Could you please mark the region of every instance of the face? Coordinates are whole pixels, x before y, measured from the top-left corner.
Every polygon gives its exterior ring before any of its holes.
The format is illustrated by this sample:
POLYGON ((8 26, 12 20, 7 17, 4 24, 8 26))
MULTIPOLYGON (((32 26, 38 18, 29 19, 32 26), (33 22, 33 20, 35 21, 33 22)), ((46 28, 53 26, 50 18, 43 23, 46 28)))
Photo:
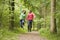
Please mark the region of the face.
POLYGON ((31 9, 29 13, 32 13, 31 9))

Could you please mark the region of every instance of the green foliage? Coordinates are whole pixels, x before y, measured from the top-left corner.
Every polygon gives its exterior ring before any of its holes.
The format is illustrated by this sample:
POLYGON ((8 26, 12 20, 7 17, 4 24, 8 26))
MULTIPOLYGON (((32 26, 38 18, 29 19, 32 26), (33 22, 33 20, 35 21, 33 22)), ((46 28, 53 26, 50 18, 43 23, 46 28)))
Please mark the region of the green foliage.
POLYGON ((48 36, 50 34, 49 29, 50 28, 41 28, 39 31, 41 35, 48 36))
POLYGON ((19 28, 14 28, 13 32, 21 34, 24 33, 28 32, 27 31, 23 29, 18 27, 19 28))
POLYGON ((15 33, 6 29, 0 29, 0 40, 18 40, 17 37, 18 34, 15 33))
POLYGON ((5 28, 2 29, 0 29, 0 40, 18 40, 18 35, 20 35, 22 33, 26 33, 26 30, 24 30, 20 28, 14 28, 13 32, 12 30, 9 30, 5 28))
MULTIPOLYGON (((57 40, 57 38, 60 39, 60 0, 57 0, 57 5, 56 5, 56 18, 57 20, 56 19, 57 29, 58 29, 58 35, 57 34, 51 34, 49 29, 50 29, 50 3, 51 3, 51 0, 15 0, 14 20, 13 20, 14 21, 14 30, 10 31, 9 28, 10 27, 10 21, 11 19, 10 18, 13 15, 9 13, 11 11, 9 10, 9 0, 5 0, 5 3, 2 3, 3 0, 0 0, 0 26, 1 26, 2 23, 2 27, 0 27, 2 29, 0 30, 0 34, 1 36, 0 36, 0 40, 8 40, 9 39, 9 40, 16 40, 16 39, 14 39, 16 37, 15 35, 18 33, 25 33, 27 31, 20 28, 19 28, 20 26, 19 22, 20 22, 20 19, 19 19, 20 13, 21 13, 21 10, 25 9, 27 13, 26 14, 28 13, 28 10, 32 10, 36 14, 36 20, 39 20, 38 22, 34 22, 34 25, 33 26, 36 26, 38 24, 39 27, 41 25, 41 27, 44 27, 44 25, 46 21, 46 28, 41 28, 39 31, 40 32, 40 35, 45 36, 49 39, 51 40, 57 40), (43 14, 41 13, 41 9, 44 7, 41 7, 42 5, 46 7, 46 14, 47 14, 45 18, 47 19, 44 21, 44 18, 41 18, 41 14, 43 14), (4 28, 6 28, 4 29, 4 28), (44 4, 44 5, 43 5, 44 4), (15 36, 15 37, 14 36, 15 36), (14 38, 13 37, 14 37, 14 38)), ((42 10, 43 11, 43 10, 42 10)))
POLYGON ((57 40, 58 37, 57 34, 51 34, 49 28, 42 28, 39 30, 40 36, 48 38, 48 40, 57 40))

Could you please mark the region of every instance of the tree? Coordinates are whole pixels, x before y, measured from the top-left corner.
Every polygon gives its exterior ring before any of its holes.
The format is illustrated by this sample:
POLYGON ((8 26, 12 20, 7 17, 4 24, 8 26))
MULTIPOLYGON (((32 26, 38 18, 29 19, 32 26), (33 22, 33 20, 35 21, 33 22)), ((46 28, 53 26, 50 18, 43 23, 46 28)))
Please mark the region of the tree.
POLYGON ((55 12, 56 14, 56 0, 51 0, 51 25, 50 29, 52 33, 53 33, 57 32, 56 23, 55 12))
POLYGON ((5 0, 1 0, 0 3, 1 7, 0 5, 0 27, 2 27, 2 16, 4 8, 5 0))
POLYGON ((9 6, 10 4, 9 8, 10 12, 9 12, 11 16, 10 17, 10 29, 13 29, 14 27, 14 11, 15 7, 14 9, 15 4, 14 6, 14 0, 9 0, 9 6))

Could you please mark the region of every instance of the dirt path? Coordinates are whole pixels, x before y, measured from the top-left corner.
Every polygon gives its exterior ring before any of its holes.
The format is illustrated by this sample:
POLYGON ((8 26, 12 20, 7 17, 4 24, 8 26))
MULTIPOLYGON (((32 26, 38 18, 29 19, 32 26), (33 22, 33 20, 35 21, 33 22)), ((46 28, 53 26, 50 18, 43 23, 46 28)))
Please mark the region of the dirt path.
POLYGON ((19 40, 46 40, 46 39, 39 36, 38 32, 34 31, 33 32, 29 32, 25 34, 21 34, 19 37, 19 40))

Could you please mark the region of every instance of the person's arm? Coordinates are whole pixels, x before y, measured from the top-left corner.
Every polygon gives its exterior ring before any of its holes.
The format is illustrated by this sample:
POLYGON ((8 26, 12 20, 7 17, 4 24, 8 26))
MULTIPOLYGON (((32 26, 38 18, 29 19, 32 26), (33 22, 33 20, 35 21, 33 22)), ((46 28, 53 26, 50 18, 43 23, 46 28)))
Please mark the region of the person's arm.
POLYGON ((33 18, 36 18, 35 14, 33 12, 33 18))
POLYGON ((27 14, 26 20, 28 20, 28 16, 29 17, 27 14))

